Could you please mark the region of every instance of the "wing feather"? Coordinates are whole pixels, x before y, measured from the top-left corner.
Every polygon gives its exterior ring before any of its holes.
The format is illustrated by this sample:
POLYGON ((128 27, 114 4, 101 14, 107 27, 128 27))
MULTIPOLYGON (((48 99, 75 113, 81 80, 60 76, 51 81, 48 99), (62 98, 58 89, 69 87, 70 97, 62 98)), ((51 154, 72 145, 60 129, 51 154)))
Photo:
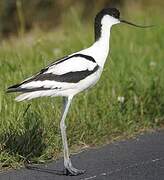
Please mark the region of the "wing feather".
POLYGON ((46 90, 58 89, 63 89, 70 88, 73 84, 78 82, 93 73, 96 72, 99 67, 93 58, 90 56, 85 55, 81 54, 73 54, 75 55, 68 56, 57 61, 51 64, 43 69, 38 73, 22 82, 22 83, 9 87, 7 92, 28 92, 46 90))

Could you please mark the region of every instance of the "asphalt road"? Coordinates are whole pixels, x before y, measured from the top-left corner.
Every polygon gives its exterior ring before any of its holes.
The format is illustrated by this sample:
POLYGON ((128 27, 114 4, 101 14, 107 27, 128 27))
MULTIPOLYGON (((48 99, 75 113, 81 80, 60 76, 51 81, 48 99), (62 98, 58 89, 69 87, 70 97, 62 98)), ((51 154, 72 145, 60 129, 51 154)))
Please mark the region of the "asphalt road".
POLYGON ((82 175, 78 176, 66 176, 60 175, 63 168, 63 164, 62 159, 56 162, 53 162, 47 165, 39 166, 35 169, 27 169, 23 168, 19 170, 12 170, 8 172, 0 173, 0 180, 164 180, 164 131, 158 131, 160 132, 148 133, 137 137, 137 138, 125 141, 116 142, 112 144, 102 147, 98 149, 90 149, 78 154, 72 156, 73 163, 77 168, 82 169, 86 169, 86 173, 82 175))

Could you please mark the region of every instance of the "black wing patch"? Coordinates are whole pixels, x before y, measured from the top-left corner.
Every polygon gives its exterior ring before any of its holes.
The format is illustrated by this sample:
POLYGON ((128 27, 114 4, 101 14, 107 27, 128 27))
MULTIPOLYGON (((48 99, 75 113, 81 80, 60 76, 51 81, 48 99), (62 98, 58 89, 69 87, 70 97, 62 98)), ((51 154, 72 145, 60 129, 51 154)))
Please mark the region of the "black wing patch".
POLYGON ((7 89, 7 93, 16 92, 23 92, 24 93, 38 91, 48 90, 63 89, 60 87, 56 87, 52 89, 53 88, 46 88, 42 86, 43 87, 30 88, 32 89, 25 88, 21 88, 19 84, 17 85, 12 86, 7 89))
MULTIPOLYGON (((49 78, 46 80, 54 80, 54 75, 56 80, 56 81, 61 82, 71 82, 70 78, 72 73, 73 76, 75 76, 74 73, 76 74, 77 73, 85 74, 89 73, 89 71, 87 72, 88 71, 83 71, 71 72, 61 75, 55 75, 50 73, 44 74, 43 73, 47 71, 50 67, 61 63, 71 58, 76 57, 80 57, 84 58, 84 60, 86 59, 95 63, 96 63, 96 62, 93 57, 87 55, 81 54, 75 54, 71 56, 66 56, 53 63, 52 63, 48 66, 40 70, 40 72, 35 75, 35 76, 28 79, 22 82, 20 85, 33 81, 33 79, 40 77, 40 79, 44 79, 49 78), (61 81, 61 79, 67 79, 67 81, 61 81), (68 76, 67 77, 67 78, 64 77, 68 76)), ((73 79, 75 79, 74 77, 73 79)))
POLYGON ((93 70, 89 71, 88 69, 83 71, 69 72, 61 75, 57 75, 52 73, 40 74, 39 75, 34 77, 34 78, 29 80, 29 82, 34 81, 43 81, 47 80, 61 82, 71 83, 75 83, 79 82, 79 81, 84 79, 88 76, 92 74, 98 70, 99 68, 98 64, 93 70))
MULTIPOLYGON (((96 62, 93 57, 87 55, 81 54, 75 54, 71 56, 68 56, 64 57, 57 61, 42 69, 41 70, 40 72, 28 79, 19 84, 14 85, 9 87, 7 90, 7 92, 29 92, 43 90, 49 90, 50 88, 39 87, 37 88, 29 89, 21 88, 20 86, 27 83, 34 81, 43 81, 48 80, 60 82, 72 83, 76 83, 97 71, 99 68, 98 64, 93 70, 89 71, 88 69, 83 71, 70 72, 60 75, 58 75, 50 73, 46 73, 44 74, 51 66, 59 64, 71 58, 76 57, 81 57, 85 59, 93 62, 96 63, 96 62)), ((56 87, 53 89, 61 89, 61 87, 56 87)))

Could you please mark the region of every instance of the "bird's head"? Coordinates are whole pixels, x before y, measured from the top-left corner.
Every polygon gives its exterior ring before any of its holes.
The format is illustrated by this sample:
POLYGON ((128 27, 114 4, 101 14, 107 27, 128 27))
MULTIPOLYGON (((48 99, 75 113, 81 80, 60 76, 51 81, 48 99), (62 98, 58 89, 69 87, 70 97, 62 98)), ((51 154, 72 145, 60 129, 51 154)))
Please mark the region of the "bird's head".
POLYGON ((106 8, 102 9, 96 16, 95 19, 95 23, 98 27, 99 24, 99 26, 106 25, 106 26, 108 25, 112 26, 112 25, 120 23, 120 19, 119 21, 120 16, 120 12, 115 8, 106 8))
POLYGON ((120 13, 118 9, 114 8, 105 8, 103 9, 96 15, 95 20, 95 38, 98 39, 101 33, 101 30, 102 26, 107 29, 112 27, 112 26, 116 24, 123 23, 133 26, 141 28, 146 28, 151 27, 153 26, 145 26, 137 25, 128 21, 124 20, 120 18, 120 13))
POLYGON ((114 8, 106 8, 102 9, 96 16, 95 19, 95 23, 102 25, 104 24, 112 26, 113 25, 120 23, 125 23, 136 27, 145 28, 152 27, 152 25, 150 26, 145 26, 137 25, 128 21, 124 20, 120 18, 120 13, 118 9, 114 8))

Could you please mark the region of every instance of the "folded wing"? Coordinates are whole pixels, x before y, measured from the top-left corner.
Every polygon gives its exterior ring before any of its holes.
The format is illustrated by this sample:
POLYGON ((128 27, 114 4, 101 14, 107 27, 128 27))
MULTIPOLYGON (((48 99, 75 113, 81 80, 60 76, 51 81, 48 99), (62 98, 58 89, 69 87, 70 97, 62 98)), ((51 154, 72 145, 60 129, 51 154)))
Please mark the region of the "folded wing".
POLYGON ((7 92, 21 92, 25 93, 29 92, 51 90, 60 90, 72 88, 75 84, 79 82, 98 70, 99 67, 93 58, 90 56, 82 54, 73 54, 73 55, 65 57, 51 64, 45 68, 35 75, 27 79, 19 84, 14 85, 8 88, 7 92))

